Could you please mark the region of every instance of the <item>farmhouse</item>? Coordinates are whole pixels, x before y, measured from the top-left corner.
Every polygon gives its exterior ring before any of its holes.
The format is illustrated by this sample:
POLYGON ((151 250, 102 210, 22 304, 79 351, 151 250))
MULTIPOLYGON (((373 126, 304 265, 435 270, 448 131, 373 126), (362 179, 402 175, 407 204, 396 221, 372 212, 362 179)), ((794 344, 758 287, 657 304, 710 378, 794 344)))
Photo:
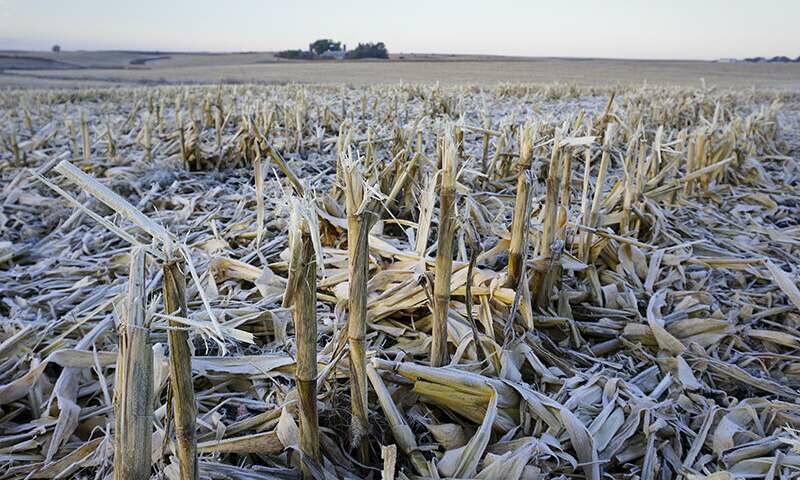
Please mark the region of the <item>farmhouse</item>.
POLYGON ((346 49, 344 48, 340 50, 329 50, 322 53, 319 57, 323 59, 344 59, 346 55, 346 49))

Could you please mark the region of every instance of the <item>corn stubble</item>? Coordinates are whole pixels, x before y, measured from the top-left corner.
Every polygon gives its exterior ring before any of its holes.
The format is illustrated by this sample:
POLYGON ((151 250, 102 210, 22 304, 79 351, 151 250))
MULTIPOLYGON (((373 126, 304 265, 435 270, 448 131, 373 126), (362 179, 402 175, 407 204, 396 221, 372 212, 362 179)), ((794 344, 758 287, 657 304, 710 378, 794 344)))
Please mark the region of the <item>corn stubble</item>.
POLYGON ((149 477, 151 468, 151 450, 153 426, 153 358, 150 337, 149 325, 146 320, 145 271, 146 252, 137 247, 131 252, 129 282, 126 306, 126 320, 119 327, 119 346, 114 394, 115 416, 114 475, 115 480, 129 480, 149 477))
POLYGON ((438 231, 433 294, 433 323, 432 327, 430 361, 433 366, 439 367, 448 363, 449 357, 447 342, 448 338, 448 315, 451 292, 451 281, 453 257, 452 251, 455 232, 455 178, 457 167, 457 145, 450 132, 446 132, 443 139, 441 156, 442 160, 439 209, 439 226, 438 231))
POLYGON ((369 254, 369 233, 372 219, 364 193, 363 177, 358 164, 348 159, 342 162, 344 173, 347 222, 348 270, 349 281, 347 329, 350 365, 350 388, 352 411, 351 429, 353 446, 359 445, 362 462, 366 462, 368 457, 367 435, 369 431, 368 409, 367 405, 368 399, 365 343, 367 330, 367 285, 369 254))
POLYGON ((314 478, 312 466, 318 470, 321 463, 318 414, 317 407, 317 347, 316 279, 317 268, 312 228, 307 216, 309 207, 296 201, 293 206, 293 212, 290 235, 290 255, 288 284, 284 298, 284 305, 292 308, 292 315, 295 332, 296 352, 295 378, 298 400, 299 434, 299 444, 302 455, 302 468, 304 478, 314 478))
POLYGON ((798 99, 795 93, 646 87, 609 89, 507 84, 490 87, 446 87, 403 84, 370 88, 244 85, 0 92, 0 163, 3 239, 0 243, 0 449, 2 478, 298 478, 641 478, 791 478, 800 462, 800 407, 798 249, 798 99))
MULTIPOLYGON (((190 480, 198 478, 196 434, 196 419, 197 411, 192 379, 191 354, 188 332, 177 320, 170 320, 170 328, 167 334, 169 349, 169 371, 172 402, 171 404, 175 430, 177 453, 181 480, 190 480)), ((164 308, 167 314, 184 318, 188 316, 186 297, 186 281, 180 265, 176 260, 169 259, 163 266, 163 288, 164 308)))

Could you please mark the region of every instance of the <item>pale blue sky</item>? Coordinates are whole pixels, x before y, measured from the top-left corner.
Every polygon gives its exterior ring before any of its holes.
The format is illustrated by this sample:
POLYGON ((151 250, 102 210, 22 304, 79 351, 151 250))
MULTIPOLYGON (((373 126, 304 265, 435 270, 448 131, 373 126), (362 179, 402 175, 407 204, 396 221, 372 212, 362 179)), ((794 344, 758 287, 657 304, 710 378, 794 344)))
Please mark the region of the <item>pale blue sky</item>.
POLYGON ((595 0, 488 0, 409 0, 387 1, 351 0, 333 1, 249 0, 0 0, 0 49, 46 49, 58 42, 65 50, 86 49, 128 49, 202 51, 257 51, 303 48, 316 38, 331 37, 353 46, 359 41, 384 41, 391 52, 503 54, 510 55, 636 58, 675 58, 708 59, 762 55, 800 55, 800 0, 595 0))

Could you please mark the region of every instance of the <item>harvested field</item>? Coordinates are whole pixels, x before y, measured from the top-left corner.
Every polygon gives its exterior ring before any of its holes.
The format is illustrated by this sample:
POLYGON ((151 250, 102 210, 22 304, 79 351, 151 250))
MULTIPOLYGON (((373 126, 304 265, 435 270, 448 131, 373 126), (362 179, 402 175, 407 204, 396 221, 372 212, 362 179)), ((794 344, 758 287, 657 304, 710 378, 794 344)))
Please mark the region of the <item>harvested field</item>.
POLYGON ((4 478, 195 478, 220 479, 362 478, 653 479, 795 478, 800 470, 800 296, 797 259, 800 248, 800 97, 794 92, 742 89, 503 84, 490 87, 403 84, 361 87, 288 85, 176 86, 67 90, 11 90, 0 92, 0 476, 4 478))
POLYGON ((29 56, 72 63, 76 68, 43 70, 28 66, 23 61, 0 63, 0 86, 38 87, 62 87, 149 84, 198 84, 229 83, 282 84, 291 83, 314 84, 325 83, 370 86, 376 83, 395 84, 399 82, 452 85, 493 85, 506 82, 543 83, 562 82, 586 87, 599 86, 638 86, 642 85, 700 87, 702 82, 722 88, 740 88, 779 89, 800 91, 800 64, 776 64, 725 63, 706 61, 543 58, 398 54, 388 61, 357 60, 349 61, 296 61, 279 59, 268 53, 216 54, 190 54, 118 52, 64 52, 57 54, 30 52, 29 56))

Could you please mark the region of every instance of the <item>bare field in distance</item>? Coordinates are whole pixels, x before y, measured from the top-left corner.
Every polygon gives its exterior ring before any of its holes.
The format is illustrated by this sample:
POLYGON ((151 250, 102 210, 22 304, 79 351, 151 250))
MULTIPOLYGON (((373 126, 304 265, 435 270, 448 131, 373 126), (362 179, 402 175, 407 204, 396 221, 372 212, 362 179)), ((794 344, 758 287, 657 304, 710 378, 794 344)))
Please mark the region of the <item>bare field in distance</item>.
POLYGON ((697 86, 703 78, 707 85, 741 88, 748 87, 793 90, 800 90, 800 64, 754 64, 693 61, 535 58, 452 55, 396 54, 388 61, 291 61, 279 59, 269 52, 213 54, 209 53, 117 52, 0 52, 0 86, 31 87, 57 87, 96 86, 114 84, 251 83, 275 84, 296 83, 343 83, 355 85, 406 82, 410 83, 479 84, 489 85, 506 82, 542 83, 561 82, 583 85, 633 85, 646 83, 654 85, 697 86))

